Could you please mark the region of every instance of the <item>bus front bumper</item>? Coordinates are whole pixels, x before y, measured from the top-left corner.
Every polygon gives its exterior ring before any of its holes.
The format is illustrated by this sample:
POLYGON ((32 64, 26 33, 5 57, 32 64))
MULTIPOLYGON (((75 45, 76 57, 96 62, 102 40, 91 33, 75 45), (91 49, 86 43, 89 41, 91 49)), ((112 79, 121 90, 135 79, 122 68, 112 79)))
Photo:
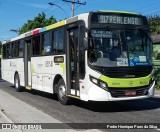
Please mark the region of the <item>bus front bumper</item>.
POLYGON ((88 92, 88 100, 93 101, 119 101, 130 100, 143 99, 153 97, 154 95, 155 89, 154 91, 155 84, 155 80, 150 86, 148 90, 148 94, 146 95, 141 96, 125 97, 112 97, 110 93, 109 91, 108 93, 108 91, 101 88, 93 84, 90 88, 88 92))

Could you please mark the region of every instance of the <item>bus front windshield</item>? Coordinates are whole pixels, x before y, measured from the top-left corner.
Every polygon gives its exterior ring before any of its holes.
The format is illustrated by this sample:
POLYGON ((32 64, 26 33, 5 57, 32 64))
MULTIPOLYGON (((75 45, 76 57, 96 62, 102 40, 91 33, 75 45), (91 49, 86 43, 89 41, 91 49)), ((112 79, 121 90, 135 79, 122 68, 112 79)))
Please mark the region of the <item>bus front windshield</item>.
POLYGON ((89 59, 89 63, 94 66, 107 67, 127 66, 137 66, 148 65, 152 65, 152 61, 151 52, 152 51, 151 47, 152 43, 148 32, 143 30, 136 29, 132 30, 126 30, 98 29, 91 29, 90 32, 89 36, 90 36, 88 55, 89 59))

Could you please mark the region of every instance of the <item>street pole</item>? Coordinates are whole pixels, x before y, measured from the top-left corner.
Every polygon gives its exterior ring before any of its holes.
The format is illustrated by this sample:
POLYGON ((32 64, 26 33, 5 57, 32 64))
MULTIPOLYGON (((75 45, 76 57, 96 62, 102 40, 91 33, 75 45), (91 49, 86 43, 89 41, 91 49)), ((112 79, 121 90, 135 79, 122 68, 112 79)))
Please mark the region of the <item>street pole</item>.
POLYGON ((75 1, 76 0, 63 0, 61 1, 72 3, 72 7, 71 11, 72 9, 71 13, 72 11, 71 16, 72 18, 74 15, 75 8, 75 4, 84 5, 86 5, 86 2, 81 3, 83 2, 79 2, 79 0, 75 1))
POLYGON ((18 34, 19 34, 19 30, 15 29, 12 29, 9 31, 17 33, 18 34))
POLYGON ((48 4, 52 6, 55 6, 61 9, 67 16, 68 17, 69 17, 68 13, 61 7, 53 3, 49 2, 48 4))
POLYGON ((75 8, 74 10, 75 4, 74 2, 76 1, 72 0, 72 12, 71 17, 75 16, 74 15, 74 12, 75 8))

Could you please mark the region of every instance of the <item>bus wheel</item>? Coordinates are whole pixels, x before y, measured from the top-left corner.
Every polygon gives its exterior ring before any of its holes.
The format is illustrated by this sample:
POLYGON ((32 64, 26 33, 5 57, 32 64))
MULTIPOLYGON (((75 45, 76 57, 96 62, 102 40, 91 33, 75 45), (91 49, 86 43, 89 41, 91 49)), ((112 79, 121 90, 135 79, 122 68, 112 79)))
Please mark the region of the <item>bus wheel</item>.
POLYGON ((60 79, 58 83, 58 98, 60 103, 64 105, 68 104, 69 101, 69 97, 66 96, 66 87, 64 82, 63 79, 60 79))
POLYGON ((22 91, 22 87, 20 86, 20 82, 19 75, 17 74, 15 75, 14 84, 17 92, 18 92, 22 91))

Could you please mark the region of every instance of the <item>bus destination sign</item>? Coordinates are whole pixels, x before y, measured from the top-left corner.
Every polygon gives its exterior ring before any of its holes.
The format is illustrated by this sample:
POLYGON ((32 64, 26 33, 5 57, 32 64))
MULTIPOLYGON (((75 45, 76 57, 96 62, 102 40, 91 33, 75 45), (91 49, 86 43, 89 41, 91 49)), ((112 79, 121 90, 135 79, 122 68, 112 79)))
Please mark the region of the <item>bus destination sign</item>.
POLYGON ((117 24, 121 24, 128 25, 126 24, 137 25, 142 25, 143 23, 142 18, 138 17, 130 16, 123 16, 109 15, 98 15, 98 23, 102 23, 117 24))

